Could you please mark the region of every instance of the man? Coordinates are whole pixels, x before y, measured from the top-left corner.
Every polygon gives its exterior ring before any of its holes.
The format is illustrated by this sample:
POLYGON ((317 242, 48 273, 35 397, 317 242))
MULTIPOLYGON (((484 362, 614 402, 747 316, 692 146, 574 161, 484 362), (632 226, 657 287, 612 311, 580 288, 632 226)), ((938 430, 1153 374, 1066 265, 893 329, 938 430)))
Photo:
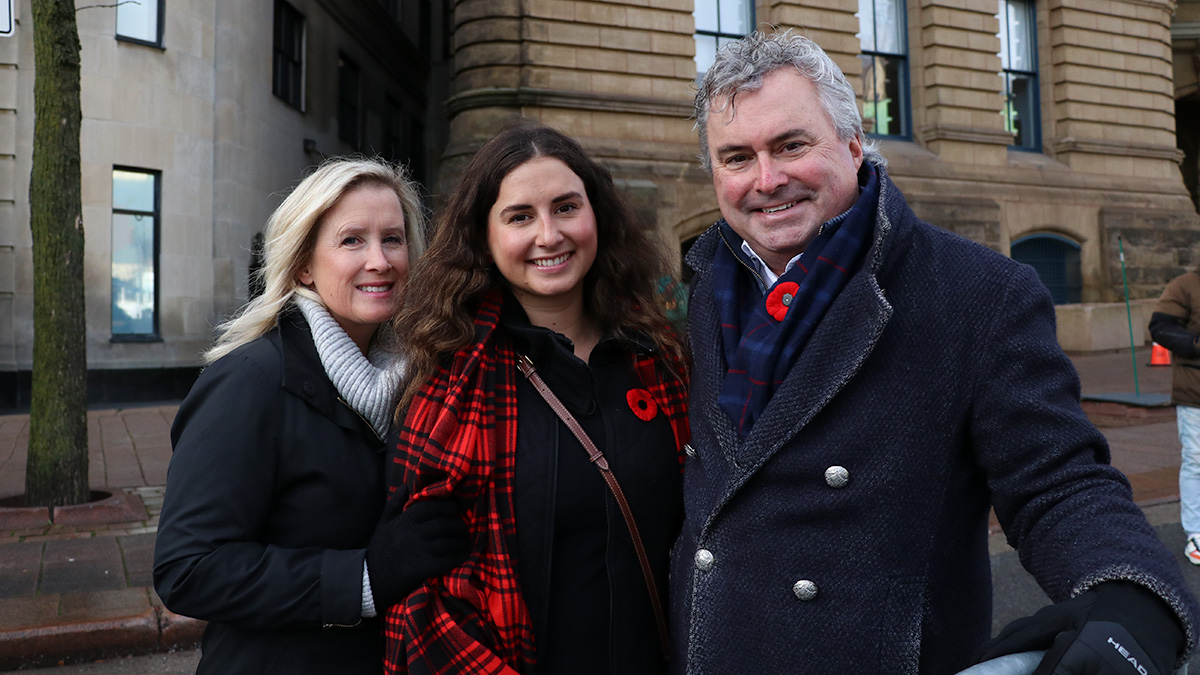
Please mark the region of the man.
POLYGON ((917 219, 887 175, 882 157, 864 140, 853 89, 825 53, 808 39, 787 34, 749 36, 723 48, 698 89, 696 111, 703 162, 711 173, 723 219, 702 235, 687 256, 696 274, 688 313, 694 358, 691 447, 685 473, 686 520, 673 557, 672 612, 676 670, 693 675, 744 673, 944 674, 974 664, 991 629, 991 581, 986 538, 989 501, 1025 565, 1056 604, 1009 628, 985 655, 1050 648, 1039 672, 1168 674, 1194 644, 1196 607, 1177 566, 1133 503, 1127 480, 1109 465, 1106 441, 1080 411, 1078 379, 1057 344, 1050 296, 1030 268, 917 219))
POLYGON ((1197 343, 1200 338, 1200 268, 1175 278, 1168 284, 1153 311, 1149 327, 1153 340, 1172 352, 1172 401, 1176 406, 1178 432, 1182 448, 1182 460, 1179 473, 1181 526, 1186 534, 1185 556, 1192 565, 1200 565, 1200 355, 1197 343))

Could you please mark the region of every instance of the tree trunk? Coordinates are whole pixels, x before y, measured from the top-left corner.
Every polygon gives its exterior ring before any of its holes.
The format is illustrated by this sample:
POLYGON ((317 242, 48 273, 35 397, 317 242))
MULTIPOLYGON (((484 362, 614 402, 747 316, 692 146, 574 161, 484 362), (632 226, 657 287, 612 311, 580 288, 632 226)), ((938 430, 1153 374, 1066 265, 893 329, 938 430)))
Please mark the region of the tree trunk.
POLYGON ((80 79, 80 47, 73 0, 32 0, 35 65, 35 128, 30 195, 34 274, 34 336, 30 428, 25 494, 26 505, 56 505, 84 503, 89 499, 86 403, 86 328, 83 283, 84 234, 81 207, 80 131, 81 127, 80 79))

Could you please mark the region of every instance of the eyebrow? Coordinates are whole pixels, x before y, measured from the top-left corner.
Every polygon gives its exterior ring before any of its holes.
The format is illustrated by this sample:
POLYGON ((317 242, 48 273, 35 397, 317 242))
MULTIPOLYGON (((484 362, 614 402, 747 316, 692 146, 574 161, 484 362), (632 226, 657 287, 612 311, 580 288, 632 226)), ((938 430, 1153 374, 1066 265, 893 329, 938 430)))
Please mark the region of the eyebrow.
MULTIPOLYGON (((550 203, 560 203, 572 199, 581 199, 582 195, 577 191, 570 191, 552 199, 550 203)), ((529 204, 515 204, 504 207, 500 212, 500 216, 513 212, 532 209, 534 207, 529 204)))
MULTIPOLYGON (((768 140, 769 145, 775 145, 788 139, 800 136, 807 136, 807 130, 801 127, 795 127, 780 133, 768 140)), ((743 144, 727 144, 718 147, 715 153, 719 156, 730 152, 747 149, 750 146, 743 144)))

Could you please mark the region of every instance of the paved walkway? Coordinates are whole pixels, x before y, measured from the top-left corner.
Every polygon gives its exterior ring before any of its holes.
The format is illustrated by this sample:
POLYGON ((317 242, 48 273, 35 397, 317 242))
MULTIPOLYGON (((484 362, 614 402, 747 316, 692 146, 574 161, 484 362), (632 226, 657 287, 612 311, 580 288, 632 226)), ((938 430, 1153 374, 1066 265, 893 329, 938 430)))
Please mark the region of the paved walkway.
MULTIPOLYGON (((66 511, 50 525, 44 511, 32 521, 16 509, 0 508, 0 670, 135 653, 194 647, 204 624, 166 611, 151 587, 152 551, 170 454, 169 428, 178 406, 170 404, 89 411, 89 474, 91 487, 116 492, 115 516, 95 518, 66 511)), ((1171 407, 1142 409, 1106 403, 1086 403, 1088 409, 1109 440, 1115 465, 1131 477, 1136 500, 1145 507, 1173 510, 1165 504, 1177 499, 1178 443, 1171 407)), ((17 415, 0 416, 0 500, 23 493, 29 416, 17 415)), ((1085 395, 1135 391, 1129 351, 1074 357, 1085 395)), ((1149 353, 1138 353, 1138 388, 1143 393, 1167 393, 1170 388, 1170 368, 1148 367, 1149 353)), ((1001 537, 996 537, 996 553, 1005 549, 1001 537)))

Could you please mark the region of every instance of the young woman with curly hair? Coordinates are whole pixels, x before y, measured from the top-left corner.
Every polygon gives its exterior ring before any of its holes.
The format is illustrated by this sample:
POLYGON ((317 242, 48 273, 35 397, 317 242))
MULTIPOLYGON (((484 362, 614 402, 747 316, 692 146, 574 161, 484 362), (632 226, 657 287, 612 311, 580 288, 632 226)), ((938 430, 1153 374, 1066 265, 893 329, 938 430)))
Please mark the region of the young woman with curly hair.
POLYGON ((406 308, 396 320, 414 376, 399 409, 406 412, 388 462, 394 504, 452 499, 461 505, 471 533, 471 555, 464 565, 425 584, 385 615, 385 663, 390 673, 651 673, 665 671, 660 620, 669 551, 681 522, 681 460, 687 438, 684 351, 667 321, 658 285, 670 274, 670 260, 657 236, 637 222, 606 169, 586 155, 577 142, 557 131, 528 120, 511 124, 477 152, 441 211, 433 241, 413 272, 406 308), (528 362, 602 452, 628 501, 648 563, 643 569, 620 506, 583 446, 522 371, 519 361, 528 362))

